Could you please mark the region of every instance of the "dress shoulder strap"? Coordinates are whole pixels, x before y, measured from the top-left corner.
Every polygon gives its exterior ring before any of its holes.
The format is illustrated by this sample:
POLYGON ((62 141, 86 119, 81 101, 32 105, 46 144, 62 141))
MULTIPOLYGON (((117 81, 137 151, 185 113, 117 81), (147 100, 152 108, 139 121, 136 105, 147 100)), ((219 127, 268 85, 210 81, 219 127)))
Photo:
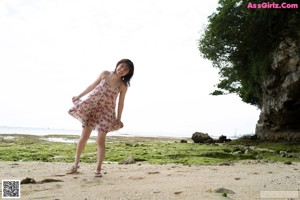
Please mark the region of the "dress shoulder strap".
POLYGON ((107 78, 110 73, 109 71, 105 71, 103 75, 103 80, 107 81, 107 78))

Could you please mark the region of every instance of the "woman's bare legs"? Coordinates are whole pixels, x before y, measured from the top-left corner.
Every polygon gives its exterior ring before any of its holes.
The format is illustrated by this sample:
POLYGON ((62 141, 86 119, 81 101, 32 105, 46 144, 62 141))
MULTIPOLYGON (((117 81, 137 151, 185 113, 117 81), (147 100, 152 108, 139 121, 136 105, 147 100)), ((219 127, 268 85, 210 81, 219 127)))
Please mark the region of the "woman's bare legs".
POLYGON ((105 146, 106 134, 108 133, 102 132, 98 132, 97 141, 97 163, 96 176, 102 176, 101 173, 101 169, 102 165, 105 155, 105 146))
POLYGON ((80 157, 86 145, 87 141, 89 138, 92 131, 93 130, 89 127, 85 127, 82 129, 82 133, 77 145, 77 147, 75 159, 74 165, 73 167, 74 171, 76 171, 78 167, 80 161, 80 157))

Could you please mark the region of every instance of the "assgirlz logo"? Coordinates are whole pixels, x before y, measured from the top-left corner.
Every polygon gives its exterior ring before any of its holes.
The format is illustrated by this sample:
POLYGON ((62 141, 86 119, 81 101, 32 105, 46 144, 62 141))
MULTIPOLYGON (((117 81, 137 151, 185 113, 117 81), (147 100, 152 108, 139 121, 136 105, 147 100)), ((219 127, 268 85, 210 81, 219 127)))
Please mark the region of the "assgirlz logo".
POLYGON ((298 4, 292 4, 284 2, 279 4, 278 4, 274 2, 270 3, 272 2, 266 2, 260 3, 258 4, 249 2, 247 8, 252 9, 298 9, 298 4))

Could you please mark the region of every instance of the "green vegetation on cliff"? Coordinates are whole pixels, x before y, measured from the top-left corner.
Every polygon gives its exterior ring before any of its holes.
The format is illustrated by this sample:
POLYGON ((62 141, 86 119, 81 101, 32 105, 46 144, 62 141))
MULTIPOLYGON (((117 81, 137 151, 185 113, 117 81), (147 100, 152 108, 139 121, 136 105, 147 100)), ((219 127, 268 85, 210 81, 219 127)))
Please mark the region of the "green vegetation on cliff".
MULTIPOLYGON (((283 37, 300 38, 299 30, 300 26, 300 16, 299 9, 280 9, 270 8, 270 5, 266 4, 266 9, 253 8, 255 4, 268 3, 258 0, 249 1, 247 0, 219 0, 219 6, 216 12, 209 16, 209 23, 205 29, 199 41, 199 49, 203 57, 213 61, 213 66, 219 69, 220 81, 217 85, 217 89, 211 94, 218 95, 229 93, 235 93, 239 95, 244 102, 261 107, 262 101, 262 96, 261 85, 265 76, 270 73, 272 57, 272 53, 277 47, 283 37)), ((273 0, 273 5, 282 6, 283 1, 279 0, 273 0)), ((288 0, 283 3, 297 5, 294 0, 288 0)))

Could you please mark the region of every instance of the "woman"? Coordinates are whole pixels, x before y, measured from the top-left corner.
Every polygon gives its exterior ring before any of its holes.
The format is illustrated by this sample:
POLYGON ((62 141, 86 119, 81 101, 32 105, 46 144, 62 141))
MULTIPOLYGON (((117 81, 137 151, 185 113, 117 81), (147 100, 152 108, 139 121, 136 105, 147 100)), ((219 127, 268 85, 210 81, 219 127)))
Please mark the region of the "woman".
POLYGON ((81 136, 78 143, 76 152, 75 161, 69 173, 76 173, 79 167, 80 157, 93 129, 98 131, 97 142, 97 165, 95 177, 102 177, 101 170, 102 165, 105 155, 105 144, 106 134, 111 131, 117 130, 123 127, 123 124, 121 118, 124 105, 124 101, 128 86, 130 85, 130 81, 134 73, 134 65, 130 59, 122 59, 117 64, 114 72, 103 71, 94 83, 93 83, 80 94, 72 98, 72 100, 75 105, 69 110, 69 114, 81 121, 83 127, 81 136), (116 106, 116 101, 118 94, 119 96, 117 116, 115 112, 116 106), (89 93, 91 94, 83 101, 79 99, 89 93))

